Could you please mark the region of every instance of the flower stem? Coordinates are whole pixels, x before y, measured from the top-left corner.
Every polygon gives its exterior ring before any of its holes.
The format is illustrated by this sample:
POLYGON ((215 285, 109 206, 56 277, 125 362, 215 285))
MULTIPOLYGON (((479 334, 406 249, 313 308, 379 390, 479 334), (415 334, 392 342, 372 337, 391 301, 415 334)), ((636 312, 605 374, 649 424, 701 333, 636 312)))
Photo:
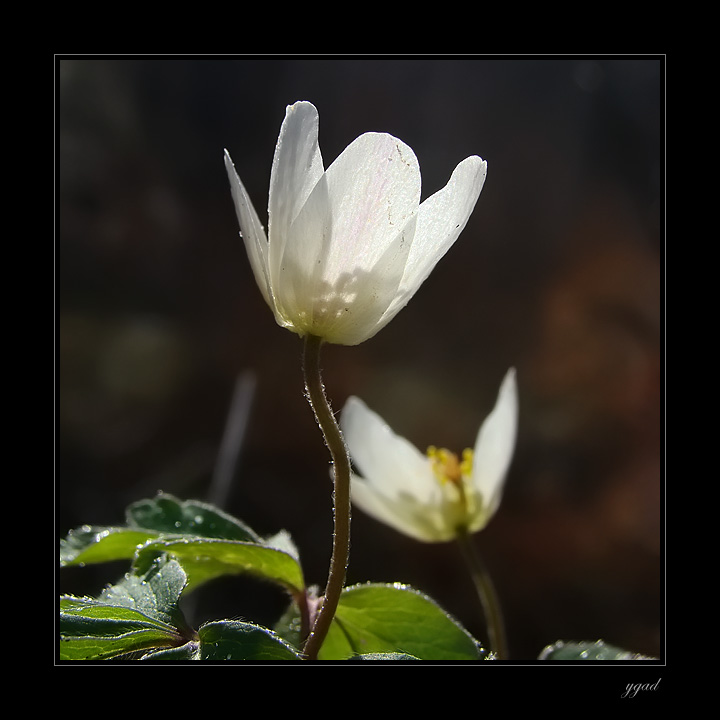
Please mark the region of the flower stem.
POLYGON ((507 645, 503 620, 499 600, 489 574, 469 534, 465 528, 458 529, 457 540, 477 591, 483 610, 488 631, 490 648, 499 660, 508 658, 507 645))
POLYGON ((303 650, 306 659, 315 660, 331 625, 344 586, 349 555, 350 539, 350 461, 343 437, 325 393, 320 370, 320 349, 323 341, 316 336, 308 335, 304 338, 303 367, 307 397, 322 431, 333 461, 334 493, 334 523, 333 546, 328 578, 323 600, 303 650))

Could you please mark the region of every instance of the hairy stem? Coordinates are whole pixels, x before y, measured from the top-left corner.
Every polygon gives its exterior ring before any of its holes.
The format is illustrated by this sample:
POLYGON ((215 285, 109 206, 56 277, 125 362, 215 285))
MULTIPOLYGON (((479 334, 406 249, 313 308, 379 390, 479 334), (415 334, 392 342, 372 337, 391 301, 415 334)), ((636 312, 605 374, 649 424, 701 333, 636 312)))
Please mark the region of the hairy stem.
POLYGON ((499 600, 488 572, 468 532, 464 529, 459 529, 457 539, 479 597, 485 618, 489 638, 490 648, 499 660, 508 659, 508 652, 503 619, 499 600))
POLYGON ((325 393, 320 370, 320 351, 322 339, 309 335, 304 338, 303 367, 307 397, 322 431, 333 461, 334 503, 334 523, 333 546, 328 578, 323 601, 302 652, 307 660, 315 660, 331 625, 345 581, 350 545, 350 461, 343 437, 325 393))

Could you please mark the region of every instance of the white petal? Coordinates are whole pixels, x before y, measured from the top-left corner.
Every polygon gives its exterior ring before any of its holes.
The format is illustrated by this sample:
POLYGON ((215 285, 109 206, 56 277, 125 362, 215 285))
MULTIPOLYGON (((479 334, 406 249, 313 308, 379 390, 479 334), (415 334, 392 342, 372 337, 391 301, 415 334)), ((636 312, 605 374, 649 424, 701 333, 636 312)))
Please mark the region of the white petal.
POLYGON ((393 497, 402 492, 407 492, 421 499, 427 498, 436 485, 428 459, 414 446, 404 438, 395 434, 380 416, 368 408, 362 400, 353 396, 348 399, 341 413, 340 424, 353 462, 361 475, 385 497, 393 497))
POLYGON ((367 271, 373 268, 406 225, 418 207, 420 195, 420 173, 417 160, 411 148, 392 136, 381 133, 365 133, 351 143, 326 171, 332 214, 333 241, 325 270, 326 280, 333 285, 346 273, 358 270, 367 271))
POLYGON ((270 274, 280 305, 296 318, 295 326, 321 336, 328 342, 349 345, 358 344, 378 332, 378 322, 395 298, 402 279, 414 232, 420 189, 419 167, 412 149, 388 134, 368 133, 356 139, 330 167, 318 183, 289 229, 277 276, 270 274))
POLYGON ((415 539, 426 542, 439 542, 453 539, 453 530, 447 523, 441 488, 433 474, 430 461, 409 442, 394 433, 381 417, 372 411, 358 398, 350 397, 343 409, 340 422, 354 465, 365 476, 352 475, 351 494, 353 504, 374 518, 415 539))
POLYGON ((304 205, 307 199, 323 173, 323 164, 318 142, 319 119, 317 110, 310 102, 297 102, 287 108, 276 146, 271 173, 268 212, 268 234, 270 243, 269 258, 270 275, 274 281, 291 225, 304 205))
POLYGON ((329 305, 332 310, 332 321, 325 324, 323 336, 330 342, 346 345, 356 345, 370 338, 381 328, 380 321, 397 295, 411 243, 408 239, 414 234, 415 218, 414 214, 404 228, 395 238, 372 268, 366 271, 357 270, 350 274, 343 275, 333 289, 330 299, 329 305))
POLYGON ((477 156, 472 156, 462 161, 454 170, 446 186, 420 204, 417 226, 398 297, 382 320, 381 325, 387 324, 409 301, 439 261, 454 243, 466 225, 482 189, 487 172, 487 163, 477 156))
POLYGON ((316 325, 316 309, 328 291, 323 278, 323 269, 331 238, 331 221, 326 178, 322 175, 293 223, 287 231, 284 249, 272 281, 279 310, 300 334, 311 331, 320 335, 319 329, 316 325))
POLYGON ((270 307, 274 309, 268 274, 267 256, 268 242, 262 225, 242 183, 235 169, 228 151, 225 150, 224 160, 231 187, 232 195, 243 239, 254 276, 264 298, 270 307))
POLYGON ((518 418, 518 401, 515 368, 508 371, 502 383, 494 409, 483 423, 478 434, 474 450, 473 463, 473 487, 481 496, 485 510, 484 515, 485 521, 491 517, 499 505, 503 489, 505 477, 514 452, 518 418))
POLYGON ((393 136, 381 133, 367 133, 354 140, 327 170, 326 174, 332 217, 332 239, 318 267, 322 267, 324 292, 320 300, 325 317, 320 334, 330 342, 353 346, 368 339, 380 329, 379 322, 396 297, 402 279, 415 230, 416 215, 420 194, 420 175, 418 163, 412 149, 393 136))
POLYGON ((448 539, 440 536, 430 520, 429 512, 427 507, 418 503, 417 499, 406 493, 392 497, 387 497, 374 485, 354 475, 351 481, 351 490, 352 504, 373 518, 414 539, 425 542, 433 542, 448 539))

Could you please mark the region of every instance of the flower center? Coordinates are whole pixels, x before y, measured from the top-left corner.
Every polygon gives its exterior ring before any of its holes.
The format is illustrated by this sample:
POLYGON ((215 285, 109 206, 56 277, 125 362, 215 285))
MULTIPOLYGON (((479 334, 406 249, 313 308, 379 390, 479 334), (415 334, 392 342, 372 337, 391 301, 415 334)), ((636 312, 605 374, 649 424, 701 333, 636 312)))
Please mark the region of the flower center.
POLYGON ((431 462, 432 468, 436 477, 441 484, 451 483, 455 486, 463 493, 464 480, 469 479, 472 470, 473 452, 471 449, 465 449, 462 454, 462 460, 460 460, 456 454, 444 448, 437 448, 431 445, 427 451, 427 455, 431 462))
POLYGON ((442 488, 446 503, 445 507, 448 514, 447 518, 449 522, 458 527, 466 526, 475 506, 475 500, 471 485, 471 478, 473 458, 473 452, 470 448, 464 450, 461 459, 454 453, 444 448, 437 448, 431 445, 426 452, 434 474, 442 488))

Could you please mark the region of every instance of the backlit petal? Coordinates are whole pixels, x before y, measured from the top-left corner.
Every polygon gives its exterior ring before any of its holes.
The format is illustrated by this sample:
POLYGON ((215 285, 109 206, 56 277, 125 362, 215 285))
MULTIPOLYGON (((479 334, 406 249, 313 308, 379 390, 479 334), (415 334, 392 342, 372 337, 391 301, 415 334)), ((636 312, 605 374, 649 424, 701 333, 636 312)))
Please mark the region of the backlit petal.
POLYGON ((384 133, 365 133, 351 143, 327 170, 328 188, 332 210, 333 243, 325 266, 325 280, 334 285, 344 274, 370 271, 401 232, 417 209, 420 196, 420 173, 417 160, 412 150, 398 139, 384 133))
POLYGON ((332 237, 331 219, 326 178, 322 175, 286 234, 284 250, 272 278, 279 310, 300 334, 311 332, 320 335, 316 310, 329 290, 324 282, 322 270, 332 237))
POLYGON ((254 276, 264 298, 270 307, 274 309, 268 273, 267 258, 268 242, 262 225, 242 183, 235 169, 227 149, 224 156, 226 169, 230 182, 232 195, 243 239, 254 276))
POLYGON ((287 107, 276 146, 271 173, 268 211, 269 263, 271 278, 275 279, 277 270, 282 258, 290 227, 301 210, 324 170, 318 142, 319 119, 317 110, 310 102, 299 102, 287 107))
POLYGON ((380 416, 368 408, 362 400, 353 396, 348 399, 341 413, 340 424, 355 467, 368 483, 374 486, 386 497, 393 497, 405 492, 422 499, 428 498, 434 488, 435 482, 428 459, 414 446, 404 438, 396 434, 380 416))
POLYGON ((415 216, 413 215, 404 228, 394 239, 377 261, 374 267, 367 271, 357 269, 354 273, 343 275, 335 285, 328 304, 332 310, 329 321, 322 323, 323 335, 328 341, 345 345, 356 345, 372 337, 382 327, 380 321, 395 298, 402 278, 410 244, 407 238, 414 234, 415 216))
POLYGON ((480 494, 485 508, 484 517, 488 520, 496 510, 501 500, 506 474, 514 452, 518 418, 518 401, 515 369, 510 369, 503 380, 494 409, 483 423, 478 434, 474 450, 472 481, 475 491, 480 494))
POLYGON ((455 169, 446 186, 422 202, 419 208, 417 226, 407 262, 405 272, 398 295, 380 324, 384 326, 406 305, 440 260, 454 243, 466 225, 481 192, 487 172, 487 163, 477 156, 472 156, 462 161, 455 169))
POLYGON ((434 542, 447 539, 441 535, 437 527, 438 523, 433 523, 426 505, 419 503, 416 497, 407 492, 391 496, 385 495, 378 486, 357 476, 353 476, 351 482, 351 494, 353 505, 361 509, 364 513, 402 533, 417 540, 425 542, 434 542))

